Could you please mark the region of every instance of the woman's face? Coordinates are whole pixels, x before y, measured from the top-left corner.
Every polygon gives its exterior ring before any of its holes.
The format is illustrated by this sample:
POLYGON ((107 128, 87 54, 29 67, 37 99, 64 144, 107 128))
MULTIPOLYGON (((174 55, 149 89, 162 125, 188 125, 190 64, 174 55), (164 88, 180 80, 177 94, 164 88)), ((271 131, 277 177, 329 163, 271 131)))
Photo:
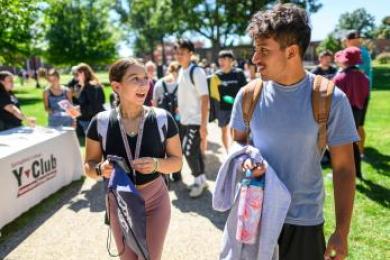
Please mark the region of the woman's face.
POLYGON ((84 72, 80 71, 75 74, 77 75, 76 78, 79 82, 80 83, 84 83, 85 81, 85 76, 84 72))
POLYGON ((49 76, 48 75, 47 80, 50 84, 51 85, 58 85, 59 83, 59 78, 55 76, 49 76))
POLYGON ((8 92, 12 90, 14 86, 13 79, 13 77, 12 76, 9 76, 5 77, 3 81, 0 82, 4 85, 6 91, 8 92))
POLYGON ((119 95, 120 103, 126 102, 135 104, 139 105, 143 105, 146 97, 149 90, 148 78, 144 66, 135 64, 130 66, 123 77, 121 82, 113 82, 113 90, 119 95))

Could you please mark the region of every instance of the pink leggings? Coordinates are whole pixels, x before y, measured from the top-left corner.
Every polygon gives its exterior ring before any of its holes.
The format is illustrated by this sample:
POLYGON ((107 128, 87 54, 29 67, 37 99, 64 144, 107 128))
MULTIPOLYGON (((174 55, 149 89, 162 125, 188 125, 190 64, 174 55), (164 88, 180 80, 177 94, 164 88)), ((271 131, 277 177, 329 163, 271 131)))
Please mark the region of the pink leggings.
MULTIPOLYGON (((157 260, 161 259, 163 247, 169 224, 171 215, 171 204, 167 188, 162 177, 159 177, 147 186, 138 190, 145 201, 146 213, 147 216, 146 231, 147 244, 151 260, 157 260)), ((120 256, 120 260, 138 260, 137 255, 127 246, 126 246, 122 240, 122 233, 118 221, 117 215, 115 214, 117 207, 115 203, 110 203, 110 224, 115 240, 118 252, 124 251, 120 256), (126 249, 123 251, 123 246, 126 249)))

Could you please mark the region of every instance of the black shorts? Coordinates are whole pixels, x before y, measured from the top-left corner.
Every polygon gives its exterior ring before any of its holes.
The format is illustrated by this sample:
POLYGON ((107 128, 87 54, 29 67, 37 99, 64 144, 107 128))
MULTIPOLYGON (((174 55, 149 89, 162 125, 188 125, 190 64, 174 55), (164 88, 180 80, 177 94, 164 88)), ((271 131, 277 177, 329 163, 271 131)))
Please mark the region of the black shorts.
POLYGON ((363 109, 359 109, 355 107, 352 107, 352 110, 355 123, 356 129, 360 126, 362 126, 362 123, 364 115, 364 111, 363 109))
POLYGON ((231 116, 231 111, 229 110, 223 110, 219 109, 216 111, 216 115, 218 120, 218 126, 221 128, 227 126, 229 124, 231 116))
POLYGON ((370 97, 367 97, 366 101, 365 101, 362 113, 362 116, 359 126, 364 126, 366 115, 368 107, 370 97))
POLYGON ((182 145, 183 153, 191 170, 193 176, 196 177, 204 173, 205 167, 202 154, 200 147, 201 140, 199 131, 200 127, 199 125, 180 125, 180 136, 182 141, 182 145))
POLYGON ((324 254, 326 249, 325 240, 323 229, 323 224, 315 226, 300 226, 288 224, 284 224, 278 241, 279 249, 279 259, 284 260, 324 260, 324 254))

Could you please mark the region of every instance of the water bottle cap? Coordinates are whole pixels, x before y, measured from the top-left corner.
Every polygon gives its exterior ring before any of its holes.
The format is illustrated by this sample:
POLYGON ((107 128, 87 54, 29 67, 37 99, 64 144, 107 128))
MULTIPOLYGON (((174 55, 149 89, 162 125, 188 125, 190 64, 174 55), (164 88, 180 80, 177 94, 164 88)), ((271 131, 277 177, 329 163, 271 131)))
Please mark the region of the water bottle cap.
POLYGON ((250 169, 246 170, 245 175, 248 179, 249 178, 253 177, 253 173, 252 170, 248 170, 250 169))

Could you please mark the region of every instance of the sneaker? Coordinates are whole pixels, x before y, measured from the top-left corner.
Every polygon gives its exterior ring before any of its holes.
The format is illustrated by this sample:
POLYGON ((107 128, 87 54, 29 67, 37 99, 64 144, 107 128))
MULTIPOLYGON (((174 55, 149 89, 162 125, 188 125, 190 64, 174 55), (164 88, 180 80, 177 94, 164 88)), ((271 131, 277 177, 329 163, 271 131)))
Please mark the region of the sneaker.
POLYGON ((200 196, 203 193, 204 189, 208 187, 208 186, 206 182, 201 183, 203 184, 193 184, 191 190, 189 194, 191 198, 195 198, 200 196))

